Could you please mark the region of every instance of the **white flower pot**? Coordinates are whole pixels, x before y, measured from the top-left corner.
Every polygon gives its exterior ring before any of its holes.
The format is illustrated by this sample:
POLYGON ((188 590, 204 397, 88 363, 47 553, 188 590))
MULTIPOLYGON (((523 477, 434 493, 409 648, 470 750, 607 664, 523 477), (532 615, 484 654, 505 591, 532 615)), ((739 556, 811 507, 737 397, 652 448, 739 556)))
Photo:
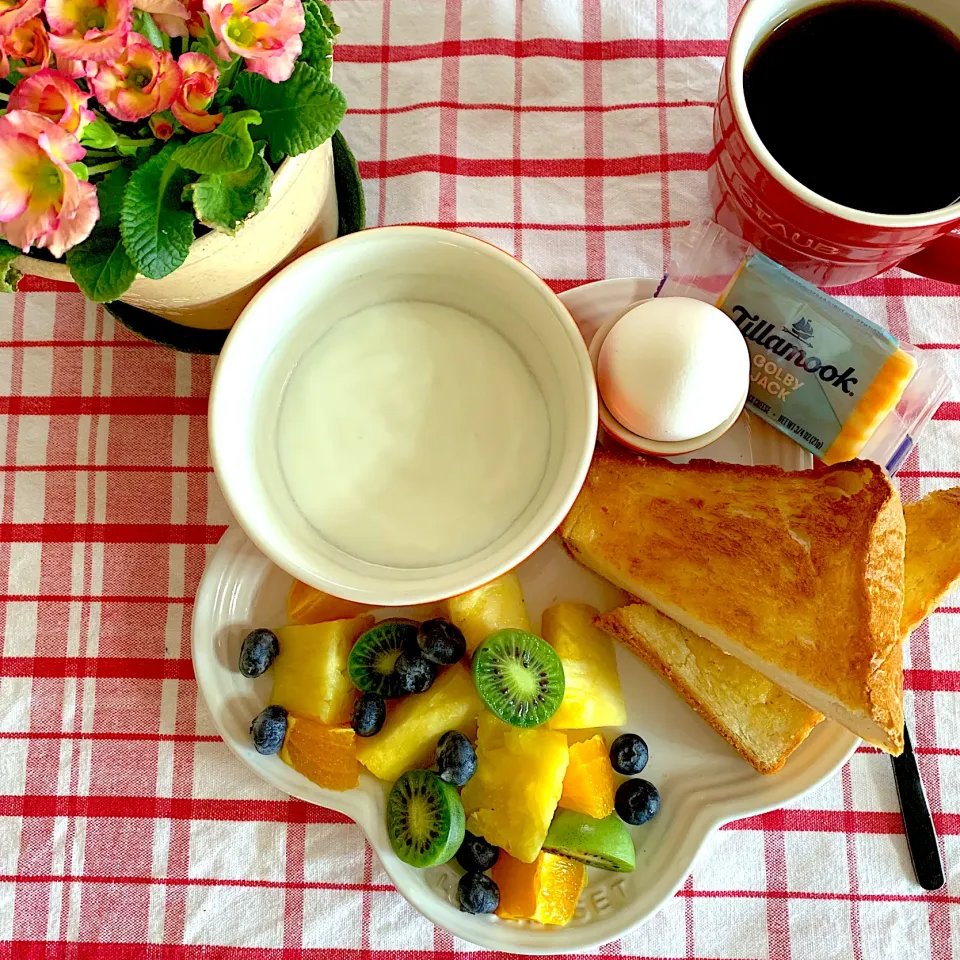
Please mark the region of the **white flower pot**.
MULTIPOLYGON (((252 297, 274 273, 301 254, 337 236, 338 210, 331 140, 306 154, 284 160, 275 175, 267 208, 241 226, 233 237, 212 230, 195 241, 186 260, 176 271, 157 281, 138 276, 122 299, 126 303, 186 326, 208 329, 225 329, 231 326, 252 297)), ((23 255, 14 264, 22 273, 72 283, 67 265, 23 255)))

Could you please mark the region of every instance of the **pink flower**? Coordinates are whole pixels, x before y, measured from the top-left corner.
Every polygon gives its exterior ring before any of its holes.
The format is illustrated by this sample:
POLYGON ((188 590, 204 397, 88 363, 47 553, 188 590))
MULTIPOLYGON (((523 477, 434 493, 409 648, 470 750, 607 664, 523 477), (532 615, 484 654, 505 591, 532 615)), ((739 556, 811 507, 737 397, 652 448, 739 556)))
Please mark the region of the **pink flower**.
POLYGON ((82 159, 86 152, 73 135, 42 115, 22 110, 10 110, 0 118, 0 236, 26 253, 32 246, 47 248, 56 258, 88 237, 99 215, 96 189, 92 184, 79 180, 68 165, 82 159))
POLYGON ((122 53, 110 63, 98 63, 89 78, 98 100, 111 115, 122 121, 135 121, 170 108, 181 86, 182 74, 169 52, 156 49, 141 35, 130 32, 122 53))
POLYGON ((183 53, 178 61, 183 77, 183 82, 177 97, 171 108, 174 117, 188 130, 195 133, 207 133, 214 129, 223 119, 223 114, 211 115, 206 111, 216 92, 219 79, 219 72, 212 58, 200 53, 183 53))
POLYGON ((154 136, 161 141, 169 140, 174 131, 174 127, 167 114, 158 114, 151 115, 149 122, 149 126, 154 136))
POLYGON ((186 0, 186 6, 188 13, 187 22, 187 26, 190 36, 197 38, 206 36, 206 29, 203 18, 203 0, 186 0))
POLYGON ((71 80, 54 70, 46 68, 21 81, 9 96, 9 110, 25 110, 43 115, 69 132, 78 137, 85 126, 95 119, 95 114, 84 106, 91 95, 84 92, 71 80))
POLYGON ((132 21, 132 0, 46 0, 44 8, 51 32, 50 45, 56 56, 74 60, 106 61, 114 59, 122 53, 132 21))
POLYGON ((246 58, 248 70, 261 74, 273 82, 281 82, 289 78, 302 47, 300 35, 304 29, 305 21, 301 0, 235 0, 229 3, 222 0, 204 0, 204 10, 208 14, 213 32, 220 42, 216 52, 221 59, 230 60, 232 52, 246 58))
POLYGON ((7 36, 17 27, 34 17, 39 15, 43 6, 43 0, 0 0, 0 36, 7 36))
POLYGON ((0 36, 0 80, 9 74, 9 60, 18 61, 17 69, 22 76, 29 76, 46 66, 50 58, 50 53, 47 32, 40 18, 33 18, 18 26, 6 36, 0 36))
POLYGON ((158 27, 170 36, 180 37, 184 38, 188 36, 187 24, 188 10, 179 0, 133 0, 135 8, 151 14, 158 27))
POLYGON ((87 71, 84 61, 55 55, 55 66, 58 72, 69 78, 74 80, 86 77, 87 71))

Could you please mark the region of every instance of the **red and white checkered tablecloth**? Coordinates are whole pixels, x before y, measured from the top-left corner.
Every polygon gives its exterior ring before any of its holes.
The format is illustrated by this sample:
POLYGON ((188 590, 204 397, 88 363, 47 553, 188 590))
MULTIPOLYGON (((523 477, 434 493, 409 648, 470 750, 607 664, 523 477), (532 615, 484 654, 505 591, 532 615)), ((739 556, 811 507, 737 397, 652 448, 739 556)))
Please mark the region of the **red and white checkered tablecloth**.
MULTIPOLYGON (((473 949, 428 924, 393 889, 355 826, 336 814, 285 798, 249 774, 222 745, 197 694, 187 645, 193 600, 205 559, 230 519, 208 465, 205 410, 212 363, 142 342, 78 294, 47 289, 0 299, 1 570, 5 571, 0 689, 0 960, 292 960, 303 957, 444 956, 473 949)), ((333 0, 343 31, 336 73, 352 107, 343 127, 360 161, 372 224, 420 222, 465 230, 514 252, 561 291, 588 280, 625 275, 660 276, 676 229, 705 212, 712 102, 736 0, 363 0, 333 0)), ((644 957, 948 960, 960 954, 960 598, 954 595, 913 635, 907 648, 906 703, 949 877, 942 892, 926 895, 912 882, 889 761, 864 747, 834 781, 787 809, 730 825, 678 894, 655 919, 602 952, 644 957)), ((960 385, 960 306, 955 289, 894 272, 845 291, 853 307, 935 354, 960 385)), ((960 482, 960 401, 947 402, 899 477, 904 498, 960 482)))

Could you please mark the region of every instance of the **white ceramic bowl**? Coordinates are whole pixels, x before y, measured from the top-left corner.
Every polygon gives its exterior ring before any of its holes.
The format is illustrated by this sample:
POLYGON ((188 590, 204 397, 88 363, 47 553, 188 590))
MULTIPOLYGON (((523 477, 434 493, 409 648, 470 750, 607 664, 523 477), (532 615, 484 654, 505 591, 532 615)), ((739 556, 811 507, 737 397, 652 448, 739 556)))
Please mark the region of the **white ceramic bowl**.
POLYGON ((503 251, 473 237, 430 228, 400 226, 369 230, 335 240, 301 257, 270 281, 251 302, 231 331, 216 367, 209 408, 210 451, 216 475, 231 510, 251 540, 280 567, 305 582, 341 597, 386 606, 428 603, 471 589, 518 565, 548 538, 571 506, 585 478, 596 439, 597 397, 592 367, 583 339, 565 306, 533 272, 503 251), (546 402, 550 423, 550 448, 544 475, 532 500, 508 529, 482 551, 455 562, 431 567, 405 568, 368 563, 334 546, 305 521, 282 480, 276 442, 277 422, 283 388, 298 359, 336 323, 369 306, 400 300, 420 300, 451 306, 482 319, 507 339, 533 374, 546 402))

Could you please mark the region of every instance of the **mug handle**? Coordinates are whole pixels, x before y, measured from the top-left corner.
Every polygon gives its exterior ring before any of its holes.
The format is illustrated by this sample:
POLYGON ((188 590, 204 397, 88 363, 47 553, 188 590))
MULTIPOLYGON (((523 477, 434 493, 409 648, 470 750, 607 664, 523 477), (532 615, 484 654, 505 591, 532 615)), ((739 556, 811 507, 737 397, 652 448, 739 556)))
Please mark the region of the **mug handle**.
POLYGON ((924 277, 953 284, 960 284, 960 233, 950 233, 942 236, 925 248, 900 262, 899 267, 924 277))

